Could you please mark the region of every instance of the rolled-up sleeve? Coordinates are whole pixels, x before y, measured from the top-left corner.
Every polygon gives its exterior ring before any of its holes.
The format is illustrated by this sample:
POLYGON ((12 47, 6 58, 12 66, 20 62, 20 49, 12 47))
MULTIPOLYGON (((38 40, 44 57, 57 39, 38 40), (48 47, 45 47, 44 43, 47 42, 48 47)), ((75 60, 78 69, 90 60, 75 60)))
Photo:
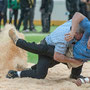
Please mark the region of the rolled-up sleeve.
POLYGON ((86 18, 85 18, 81 21, 80 26, 85 30, 83 31, 88 31, 89 30, 90 32, 90 21, 86 18))
POLYGON ((57 43, 55 46, 55 52, 62 53, 60 54, 65 54, 67 49, 67 45, 64 43, 57 43))

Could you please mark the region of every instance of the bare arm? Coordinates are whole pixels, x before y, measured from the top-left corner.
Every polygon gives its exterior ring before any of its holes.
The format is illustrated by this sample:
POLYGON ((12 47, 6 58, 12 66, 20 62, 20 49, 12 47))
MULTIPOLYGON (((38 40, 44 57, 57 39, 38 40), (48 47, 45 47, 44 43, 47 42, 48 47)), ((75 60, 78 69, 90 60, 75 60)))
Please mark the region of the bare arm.
POLYGON ((72 30, 71 31, 75 33, 79 24, 85 17, 84 15, 78 12, 76 12, 72 19, 72 30))
POLYGON ((72 58, 69 58, 64 55, 57 52, 55 52, 54 55, 54 60, 59 61, 57 62, 69 63, 73 63, 78 65, 82 63, 83 63, 83 62, 76 60, 72 58))
POLYGON ((78 12, 76 12, 73 17, 72 20, 72 27, 71 31, 67 34, 66 33, 65 37, 66 35, 65 40, 68 41, 72 40, 76 32, 77 28, 79 24, 85 17, 85 16, 78 12))

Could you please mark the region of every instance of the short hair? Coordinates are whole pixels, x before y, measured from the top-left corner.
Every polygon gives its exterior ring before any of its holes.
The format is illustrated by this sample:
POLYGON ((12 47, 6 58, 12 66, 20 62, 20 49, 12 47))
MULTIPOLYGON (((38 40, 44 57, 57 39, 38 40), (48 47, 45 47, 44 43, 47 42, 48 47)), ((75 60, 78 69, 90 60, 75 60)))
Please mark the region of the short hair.
POLYGON ((79 24, 76 32, 79 33, 84 33, 84 30, 79 24))

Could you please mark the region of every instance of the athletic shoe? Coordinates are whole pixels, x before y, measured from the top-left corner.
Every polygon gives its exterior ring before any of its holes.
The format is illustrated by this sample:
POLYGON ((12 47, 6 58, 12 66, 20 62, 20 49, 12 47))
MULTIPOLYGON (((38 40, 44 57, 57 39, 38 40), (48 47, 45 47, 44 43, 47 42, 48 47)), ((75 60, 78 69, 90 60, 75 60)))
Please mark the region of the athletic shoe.
POLYGON ((26 33, 30 32, 29 29, 25 29, 27 30, 23 30, 22 33, 26 33))
POLYGON ((6 78, 10 78, 8 79, 13 78, 17 78, 18 76, 17 71, 11 70, 10 70, 6 76, 6 78))
POLYGON ((36 29, 30 29, 30 31, 35 32, 36 32, 36 29))
POLYGON ((10 30, 9 31, 9 36, 12 40, 14 43, 15 45, 17 43, 18 37, 15 32, 16 31, 12 29, 10 30))

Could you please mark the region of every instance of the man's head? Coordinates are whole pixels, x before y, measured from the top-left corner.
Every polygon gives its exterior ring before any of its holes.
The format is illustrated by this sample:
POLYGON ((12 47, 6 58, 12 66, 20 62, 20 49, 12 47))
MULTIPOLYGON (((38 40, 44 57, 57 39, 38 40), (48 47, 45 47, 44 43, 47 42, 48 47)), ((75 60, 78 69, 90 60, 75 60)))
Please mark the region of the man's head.
POLYGON ((80 26, 79 25, 75 34, 75 38, 76 40, 80 40, 82 38, 84 31, 84 29, 80 26))

